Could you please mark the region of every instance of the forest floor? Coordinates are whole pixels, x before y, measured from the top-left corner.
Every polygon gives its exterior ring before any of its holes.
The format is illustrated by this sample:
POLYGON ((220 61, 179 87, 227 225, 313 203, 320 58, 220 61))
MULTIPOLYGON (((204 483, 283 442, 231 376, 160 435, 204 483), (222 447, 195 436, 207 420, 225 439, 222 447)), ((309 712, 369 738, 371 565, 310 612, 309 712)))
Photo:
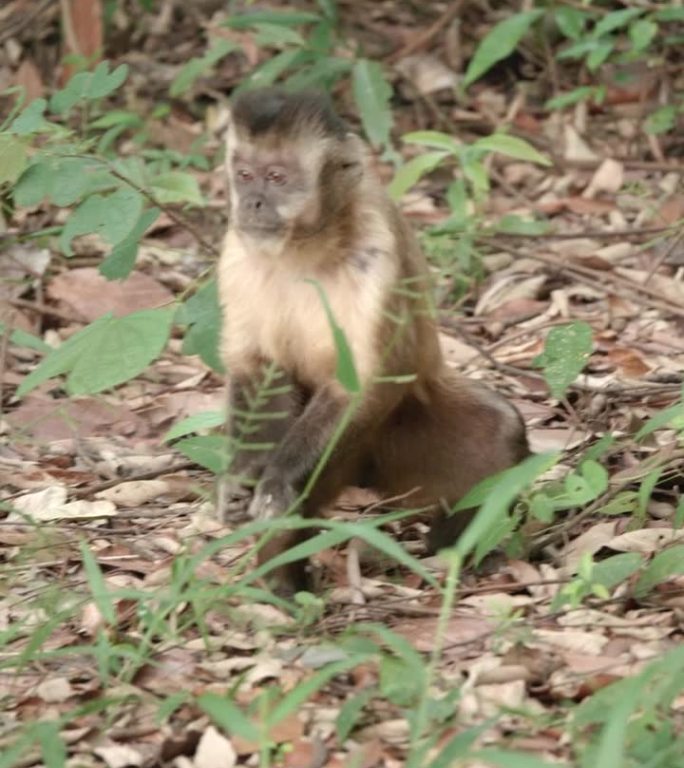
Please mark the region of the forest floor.
MULTIPOLYGON (((495 567, 465 571, 445 626, 439 628, 441 591, 412 572, 372 556, 359 567, 357 544, 317 555, 326 599, 299 602, 294 613, 250 586, 231 592, 231 579, 242 577, 254 543, 247 539, 208 547, 232 531, 215 520, 211 501, 213 476, 162 441, 169 427, 190 414, 223 408, 223 380, 197 357, 182 354, 179 337, 144 374, 103 395, 69 398, 51 380, 18 401, 12 393, 39 359, 35 351, 3 342, 0 352, 0 386, 4 399, 0 435, 0 766, 65 765, 220 767, 265 762, 263 740, 277 747, 271 763, 291 767, 404 766, 411 737, 408 720, 415 651, 430 656, 439 631, 444 642, 430 687, 454 692, 458 726, 444 727, 442 745, 461 729, 483 725, 482 742, 571 765, 583 723, 571 724, 573 707, 613 682, 631 677, 683 641, 684 577, 674 574, 641 593, 629 577, 604 594, 558 604, 559 591, 573 582, 586 554, 639 553, 645 563, 684 536, 675 521, 684 472, 682 449, 672 430, 658 429, 644 442, 631 439, 646 421, 681 398, 684 366, 684 145, 681 137, 647 135, 641 128, 662 94, 657 73, 637 61, 628 87, 615 74, 602 107, 583 103, 562 111, 545 111, 540 97, 572 75, 510 57, 473 88, 466 103, 456 103, 447 84, 456 71, 443 4, 421 12, 407 2, 393 14, 370 2, 340 4, 343 23, 396 78, 392 106, 398 150, 409 150, 398 138, 409 130, 439 129, 471 142, 505 124, 553 160, 550 168, 495 156, 488 165, 492 189, 479 214, 482 228, 458 266, 437 259, 442 345, 450 365, 506 394, 524 415, 534 451, 562 450, 558 473, 576 466, 587 448, 607 433, 620 436, 619 448, 605 455, 608 485, 592 503, 559 519, 538 551, 498 555, 495 567), (575 320, 585 321, 593 329, 593 353, 564 398, 553 398, 536 362, 549 329, 575 320), (388 627, 395 638, 394 656, 326 675, 332 664, 344 664, 345 632, 365 622, 388 627), (487 234, 486 225, 506 215, 543 218, 549 228, 532 234, 487 234), (210 695, 230 693, 248 721, 272 707, 256 732, 233 711, 215 714, 210 695), (619 505, 629 491, 634 510, 619 505), (448 88, 431 89, 442 76, 448 88)), ((108 283, 97 270, 102 256, 88 244, 67 260, 52 242, 12 242, 1 253, 0 308, 11 311, 12 325, 54 344, 110 310, 119 315, 169 302, 211 268, 215 257, 197 239, 218 245, 226 217, 222 172, 194 170, 208 204, 174 217, 165 210, 142 242, 135 270, 125 281, 108 283)), ((162 146, 186 153, 204 130, 211 134, 226 95, 265 53, 242 31, 245 55, 228 59, 160 117, 154 112, 182 63, 202 54, 206 28, 219 24, 221 3, 145 12, 136 2, 120 2, 105 47, 107 58, 132 67, 124 92, 162 146)), ((13 0, 0 9, 6 32, 0 33, 0 86, 23 84, 34 97, 58 87, 59 4, 42 3, 31 25, 21 24, 22 0, 13 0)), ((422 231, 448 218, 444 192, 450 174, 436 173, 403 197, 401 207, 416 229, 422 231)), ((55 208, 44 205, 16 212, 1 225, 16 235, 60 222, 55 208)), ((351 519, 379 501, 367 492, 350 488, 330 514, 351 519)), ((410 552, 421 556, 422 523, 406 520, 391 527, 410 552)), ((679 695, 668 714, 674 727, 683 725, 684 696, 679 695)), ((446 572, 445 560, 422 557, 440 584, 446 572)), ((358 127, 346 88, 336 93, 345 115, 358 127)), ((461 26, 475 39, 483 33, 469 16, 461 26)), ((393 168, 378 160, 379 172, 389 181, 393 168)))

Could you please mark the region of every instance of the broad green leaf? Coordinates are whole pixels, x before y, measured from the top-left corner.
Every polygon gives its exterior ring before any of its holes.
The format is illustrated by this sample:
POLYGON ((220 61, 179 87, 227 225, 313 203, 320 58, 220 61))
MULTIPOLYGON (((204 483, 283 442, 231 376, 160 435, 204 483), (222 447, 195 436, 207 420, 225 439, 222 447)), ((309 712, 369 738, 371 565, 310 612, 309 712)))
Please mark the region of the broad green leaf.
POLYGON ((212 279, 205 284, 179 308, 179 313, 176 318, 177 323, 189 326, 185 334, 182 349, 183 353, 187 355, 198 354, 205 363, 216 371, 222 372, 224 368, 219 353, 220 330, 222 326, 222 315, 218 297, 216 280, 212 279))
POLYGON ((644 13, 644 9, 636 8, 628 8, 609 13, 602 17, 596 24, 591 33, 593 37, 600 37, 627 25, 631 21, 644 13))
POLYGON ((76 237, 85 234, 97 234, 106 242, 113 246, 123 241, 133 230, 139 222, 143 209, 143 198, 137 191, 127 187, 123 187, 108 195, 94 194, 85 199, 72 213, 65 223, 59 242, 62 251, 68 256, 72 255, 71 241, 76 237))
POLYGON ((258 727, 248 718, 240 707, 232 700, 214 693, 206 693, 197 698, 197 704, 211 719, 217 725, 226 732, 240 737, 248 742, 252 742, 257 744, 261 742, 262 734, 258 727))
POLYGON ((319 283, 313 280, 306 280, 312 284, 318 293, 323 306, 332 332, 337 354, 337 367, 336 376, 339 382, 348 392, 355 393, 360 391, 361 386, 355 366, 354 360, 343 330, 337 323, 327 298, 323 289, 319 283))
POLYGON ((128 65, 122 64, 110 73, 108 61, 102 61, 93 72, 79 72, 71 78, 64 89, 56 92, 50 100, 50 109, 59 114, 66 114, 78 101, 99 99, 109 95, 125 81, 128 71, 128 65))
POLYGON ((386 146, 389 142, 392 123, 392 114, 389 106, 392 90, 383 73, 381 65, 377 62, 359 58, 354 65, 352 73, 352 88, 355 102, 359 112, 365 132, 371 143, 377 146, 386 146))
POLYGON ((44 113, 47 106, 47 101, 41 97, 32 101, 14 120, 10 126, 10 132, 20 135, 26 135, 37 132, 52 125, 44 119, 44 113))
POLYGON ((168 339, 174 312, 173 307, 138 311, 123 317, 115 317, 110 313, 96 320, 71 337, 58 348, 52 351, 20 385, 16 394, 21 397, 41 383, 61 374, 68 373, 66 387, 69 394, 93 394, 113 387, 138 375, 161 353, 168 339))
POLYGON ((584 38, 578 42, 560 51, 556 54, 556 58, 560 60, 569 59, 580 59, 588 55, 597 49, 601 45, 601 41, 593 38, 584 38))
POLYGON ((128 276, 135 264, 140 240, 146 231, 156 220, 160 213, 160 209, 152 208, 144 211, 130 233, 124 239, 114 246, 109 255, 100 263, 99 272, 109 280, 122 279, 128 276))
POLYGON ((226 416, 225 412, 219 411, 204 411, 187 417, 173 425, 165 434, 162 438, 163 442, 171 441, 197 431, 222 426, 226 420, 226 416))
POLYGON ((411 159, 399 168, 388 188, 388 193, 393 200, 398 200, 405 192, 416 184, 422 176, 431 171, 438 166, 443 159, 449 156, 446 152, 436 151, 438 152, 430 152, 419 155, 411 159))
POLYGON ((112 627, 116 627, 116 609, 108 588, 99 565, 88 545, 85 541, 81 541, 80 546, 81 557, 88 585, 94 602, 103 618, 112 627))
POLYGON ((301 47, 305 45, 305 41, 301 34, 296 30, 288 26, 262 22, 254 25, 256 30, 255 41, 258 46, 263 47, 279 47, 288 45, 292 45, 301 47))
POLYGON ((611 589, 624 581, 639 570, 644 562, 644 557, 638 553, 622 553, 610 557, 604 560, 594 563, 591 578, 593 581, 602 585, 607 589, 611 589))
POLYGON ((223 25, 236 29, 242 29, 252 27, 258 24, 273 24, 289 26, 299 26, 305 24, 320 22, 321 18, 320 15, 308 12, 286 11, 265 11, 267 10, 248 13, 231 15, 223 25))
POLYGON ((652 21, 645 19, 639 19, 630 25, 629 30, 629 35, 634 51, 638 53, 645 51, 658 33, 659 27, 652 21))
POLYGON ((568 38, 576 41, 580 39, 584 31, 588 17, 587 13, 573 7, 560 5, 554 9, 553 14, 557 25, 562 34, 568 38))
POLYGON ((635 589, 637 596, 643 596, 656 586, 672 577, 684 575, 684 545, 677 545, 668 548, 656 554, 646 568, 644 572, 638 581, 635 589))
POLYGON ((16 204, 20 206, 33 206, 46 199, 61 207, 71 206, 87 194, 116 186, 120 183, 100 164, 91 158, 71 157, 52 157, 40 156, 26 170, 19 179, 13 190, 13 196, 16 204))
POLYGON ((593 349, 591 326, 583 322, 575 322, 570 324, 556 327, 551 329, 545 341, 544 352, 534 360, 533 364, 543 369, 544 376, 553 396, 558 398, 563 397, 568 388, 582 371, 593 349))
POLYGON ((192 461, 204 467, 217 475, 223 474, 229 467, 229 456, 227 438, 222 435, 201 435, 182 439, 175 443, 173 447, 192 461))
POLYGON ((223 58, 240 47, 232 41, 220 38, 213 42, 209 49, 200 57, 192 59, 183 65, 171 84, 169 94, 173 97, 177 97, 189 89, 194 83, 196 79, 210 70, 223 58))
POLYGON ((552 164, 548 158, 539 152, 527 142, 520 138, 504 134, 496 134, 479 139, 472 144, 474 148, 481 149, 506 155, 521 160, 533 162, 541 165, 548 166, 552 164))
POLYGON ((607 470, 600 464, 596 460, 588 459, 581 463, 580 470, 582 475, 596 498, 608 489, 609 477, 607 470))
MULTIPOLYGON (((491 766, 495 766, 498 768, 568 768, 555 762, 548 762, 527 752, 490 748, 473 752, 468 756, 491 766)), ((607 763, 597 763, 595 768, 608 768, 609 765, 613 765, 617 768, 618 764, 612 764, 607 763)))
POLYGON ((123 110, 113 110, 92 122, 92 127, 96 128, 127 127, 127 128, 142 125, 141 117, 135 113, 123 110))
POLYGON ((471 185, 473 193, 476 199, 481 200, 488 192, 490 187, 487 172, 484 165, 474 152, 466 151, 463 155, 461 162, 461 168, 465 177, 471 185))
POLYGON ((666 105, 654 111, 646 118, 645 125, 645 129, 647 133, 657 135, 669 132, 675 128, 677 120, 678 111, 676 105, 666 105))
POLYGON ((595 72, 608 58, 614 49, 615 47, 615 41, 608 38, 607 39, 600 41, 596 48, 587 56, 586 63, 588 68, 591 72, 595 72))
POLYGON ((664 8, 656 11, 652 14, 652 18, 661 21, 667 22, 676 21, 684 22, 684 7, 674 7, 664 8))
POLYGON ((150 190, 154 196, 161 204, 178 203, 188 203, 200 206, 204 204, 204 200, 201 194, 196 176, 182 171, 169 171, 152 178, 150 185, 150 190))
POLYGON ((402 136, 402 140, 407 143, 417 144, 435 149, 441 150, 458 156, 464 146, 461 143, 450 135, 442 132, 431 130, 420 131, 410 132, 402 136))
POLYGON ((27 149, 25 141, 9 133, 0 134, 0 185, 6 182, 12 183, 17 180, 24 170, 27 162, 27 149))
POLYGON ((494 64, 510 55, 516 48, 522 38, 536 21, 543 15, 543 11, 539 9, 514 14, 495 25, 482 40, 468 66, 463 81, 463 86, 467 87, 484 75, 494 64))

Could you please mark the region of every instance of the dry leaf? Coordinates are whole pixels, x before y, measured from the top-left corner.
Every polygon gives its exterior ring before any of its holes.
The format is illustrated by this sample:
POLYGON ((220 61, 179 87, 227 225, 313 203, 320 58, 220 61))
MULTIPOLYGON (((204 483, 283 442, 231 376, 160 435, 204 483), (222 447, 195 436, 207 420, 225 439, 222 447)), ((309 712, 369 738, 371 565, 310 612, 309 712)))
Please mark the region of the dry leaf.
POLYGON ((194 762, 195 768, 233 768, 237 762, 237 754, 230 740, 218 732, 216 727, 209 725, 200 739, 194 758, 194 762))

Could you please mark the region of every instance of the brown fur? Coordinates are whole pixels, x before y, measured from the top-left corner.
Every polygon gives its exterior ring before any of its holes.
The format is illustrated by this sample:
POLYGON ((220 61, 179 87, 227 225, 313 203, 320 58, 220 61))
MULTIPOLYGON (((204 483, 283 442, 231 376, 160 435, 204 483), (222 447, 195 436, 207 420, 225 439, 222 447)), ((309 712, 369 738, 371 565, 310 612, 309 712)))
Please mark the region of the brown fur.
MULTIPOLYGON (((456 376, 444 364, 428 297, 428 269, 415 237, 370 170, 366 149, 357 138, 342 131, 339 120, 320 97, 288 95, 273 89, 237 100, 226 145, 232 216, 218 269, 219 288, 224 314, 222 352, 230 376, 233 406, 244 409, 266 363, 282 368, 293 388, 289 395, 280 393, 261 405, 262 413, 284 407, 287 417, 263 420, 249 440, 273 440, 274 450, 260 456, 244 450, 237 460, 240 467, 252 465, 259 479, 250 512, 264 519, 284 512, 304 486, 351 398, 336 380, 337 353, 330 326, 312 279, 323 288, 337 323, 343 328, 364 390, 356 416, 302 507, 304 515, 317 515, 348 484, 366 484, 391 497, 418 488, 409 501, 414 506, 453 504, 483 477, 515 464, 528 453, 524 427, 516 409, 478 383, 456 376), (286 173, 288 193, 267 182, 272 168, 286 173), (377 378, 411 376, 413 380, 399 384, 377 378), (241 187, 238 175, 244 168, 251 179, 241 187), (272 228, 262 235, 259 216, 272 228)), ((463 522, 436 512, 430 536, 431 549, 452 543, 463 522)), ((269 544, 262 557, 270 557, 296 542, 295 535, 280 537, 269 544)), ((294 567, 278 575, 288 586, 301 586, 302 569, 294 567)))

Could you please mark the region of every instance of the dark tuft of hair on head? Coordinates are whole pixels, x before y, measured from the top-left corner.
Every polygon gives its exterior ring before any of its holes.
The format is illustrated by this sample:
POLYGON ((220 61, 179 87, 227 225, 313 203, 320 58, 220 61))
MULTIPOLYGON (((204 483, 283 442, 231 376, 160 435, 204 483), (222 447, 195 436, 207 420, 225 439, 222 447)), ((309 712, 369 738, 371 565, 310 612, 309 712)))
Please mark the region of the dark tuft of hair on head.
POLYGON ((282 135, 314 133, 320 136, 341 139, 346 135, 348 128, 335 112, 327 95, 316 91, 289 92, 280 87, 267 87, 244 92, 233 99, 231 112, 236 125, 247 130, 253 137, 271 132, 282 135))

